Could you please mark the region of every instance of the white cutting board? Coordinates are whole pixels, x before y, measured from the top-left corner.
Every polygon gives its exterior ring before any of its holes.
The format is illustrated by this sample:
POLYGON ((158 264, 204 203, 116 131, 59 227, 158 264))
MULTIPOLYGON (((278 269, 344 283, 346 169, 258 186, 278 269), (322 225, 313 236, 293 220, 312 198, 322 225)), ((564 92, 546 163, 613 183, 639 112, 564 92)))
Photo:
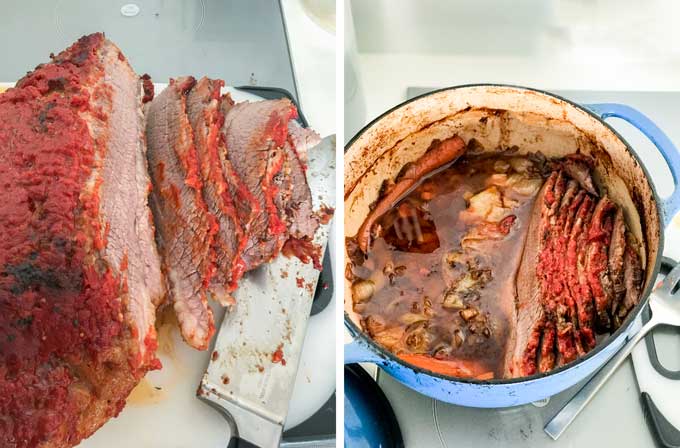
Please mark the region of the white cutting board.
MULTIPOLYGON (((92 436, 81 443, 81 448, 226 448, 229 431, 223 417, 207 405, 195 398, 195 393, 206 367, 211 350, 200 352, 191 348, 183 342, 171 312, 166 312, 158 318, 163 323, 160 327, 158 356, 164 366, 162 370, 148 373, 129 397, 126 407, 118 417, 109 421, 92 436)), ((286 428, 295 426, 313 415, 330 397, 335 389, 335 295, 323 311, 312 317, 309 321, 301 359, 290 406, 286 428)), ((260 101, 260 97, 228 87, 234 101, 260 101)), ((213 304, 216 325, 219 329, 224 311, 213 304)), ((329 254, 334 260, 334 230, 330 229, 329 254)), ((167 84, 155 84, 157 95, 167 84)), ((0 92, 14 84, 0 83, 0 92)), ((338 284, 339 279, 334 279, 334 284, 338 284)))

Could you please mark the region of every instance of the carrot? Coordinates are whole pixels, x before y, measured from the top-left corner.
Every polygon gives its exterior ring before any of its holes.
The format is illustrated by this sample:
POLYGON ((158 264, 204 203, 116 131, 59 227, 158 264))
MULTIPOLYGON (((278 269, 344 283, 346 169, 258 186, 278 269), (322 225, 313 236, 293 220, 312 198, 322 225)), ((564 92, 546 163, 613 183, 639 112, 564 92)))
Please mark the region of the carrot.
POLYGON ((399 354, 398 357, 408 363, 433 372, 448 376, 463 378, 473 378, 483 380, 494 379, 493 372, 485 370, 482 366, 477 363, 471 361, 457 360, 439 360, 427 355, 417 354, 399 354))

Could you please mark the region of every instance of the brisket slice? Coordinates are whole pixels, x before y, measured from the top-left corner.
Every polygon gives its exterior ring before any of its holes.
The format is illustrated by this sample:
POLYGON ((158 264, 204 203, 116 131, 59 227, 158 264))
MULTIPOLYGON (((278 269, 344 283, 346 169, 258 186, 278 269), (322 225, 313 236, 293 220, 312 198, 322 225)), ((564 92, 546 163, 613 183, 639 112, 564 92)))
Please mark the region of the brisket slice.
POLYGON ((575 255, 570 255, 569 251, 572 240, 573 231, 577 222, 578 211, 587 197, 585 190, 579 190, 566 211, 566 217, 563 231, 562 260, 562 267, 564 270, 564 292, 567 298, 567 304, 569 308, 569 318, 573 331, 574 344, 577 356, 585 355, 586 351, 580 337, 578 318, 578 294, 573 287, 577 282, 577 276, 576 259, 575 255))
POLYGON ((603 196, 595 207, 588 232, 588 245, 586 255, 586 273, 589 285, 592 292, 599 329, 603 331, 610 329, 611 325, 609 314, 613 300, 614 290, 609 274, 608 261, 608 255, 613 225, 611 213, 617 207, 607 196, 603 196))
POLYGON ((197 149, 203 186, 203 196, 209 210, 217 220, 219 227, 213 243, 216 259, 216 270, 211 282, 210 289, 212 297, 223 305, 233 303, 233 299, 229 293, 235 289, 238 281, 243 273, 241 253, 246 242, 228 184, 223 171, 219 153, 222 149, 221 127, 224 120, 219 106, 220 90, 224 83, 220 80, 211 80, 203 77, 191 90, 187 97, 187 113, 194 132, 194 140, 197 149))
POLYGON ((569 287, 575 301, 578 326, 578 340, 586 353, 595 346, 594 319, 594 308, 592 298, 585 271, 585 252, 587 241, 587 231, 594 206, 593 198, 586 196, 576 212, 575 218, 567 248, 569 287))
POLYGON ((253 206, 243 205, 239 206, 241 222, 245 224, 247 241, 242 256, 246 272, 270 260, 278 254, 287 237, 286 225, 281 212, 277 207, 278 187, 274 179, 281 170, 285 159, 284 146, 287 140, 289 121, 297 116, 296 109, 288 99, 253 102, 245 102, 232 105, 228 102, 222 106, 225 111, 223 130, 227 159, 233 168, 235 173, 251 194, 254 202, 253 206))
POLYGON ((579 183, 580 187, 586 190, 590 194, 597 197, 598 193, 591 175, 591 159, 588 158, 580 154, 574 154, 566 157, 560 164, 562 169, 573 179, 579 183))
POLYGON ((164 293, 159 259, 153 239, 153 225, 147 203, 149 180, 146 168, 140 81, 118 48, 98 33, 85 37, 19 81, 16 86, 0 96, 0 173, 3 205, 0 209, 0 346, 0 441, 7 447, 71 447, 80 442, 123 408, 127 395, 147 370, 161 366, 155 356, 156 337, 154 329, 155 309, 164 293))
MULTIPOLYGON (((309 136, 301 141, 290 138, 284 145, 284 153, 285 161, 281 172, 282 184, 279 188, 279 194, 280 210, 282 210, 287 224, 290 237, 294 238, 311 240, 319 226, 319 219, 313 209, 312 196, 306 178, 306 168, 299 153, 305 154, 308 147, 317 145, 320 140, 317 134, 308 130, 304 130, 309 136)), ((300 131, 296 131, 299 135, 300 131)))
POLYGON ((539 256, 548 240, 549 234, 546 218, 546 197, 551 195, 558 174, 554 171, 539 192, 534 203, 529 220, 526 239, 516 279, 516 325, 513 336, 509 340, 505 363, 505 377, 518 377, 532 375, 538 371, 538 355, 541 344, 541 339, 546 321, 546 317, 541 298, 541 286, 536 272, 539 256))
POLYGON ((543 373, 552 369, 557 362, 556 349, 555 345, 558 340, 558 326, 560 322, 560 315, 562 302, 561 291, 562 281, 560 269, 560 256, 558 242, 560 233, 559 224, 559 211, 567 189, 567 180, 563 172, 559 171, 552 190, 548 188, 543 202, 544 211, 541 215, 544 222, 543 226, 548 230, 544 231, 548 236, 539 255, 539 261, 536 267, 536 274, 540 281, 541 299, 546 316, 546 320, 541 347, 539 363, 539 372, 543 373))
POLYGON ((601 334, 616 330, 639 300, 643 272, 633 238, 628 234, 622 210, 605 195, 598 200, 588 187, 590 175, 581 165, 579 158, 554 165, 561 170, 552 172, 538 195, 531 214, 529 229, 516 282, 517 322, 514 339, 506 356, 506 377, 515 377, 550 371, 556 366, 568 363, 592 350, 596 344, 595 333, 601 334), (578 168, 578 180, 564 175, 571 170, 562 170, 568 162, 578 168))
POLYGON ((195 85, 195 80, 190 77, 171 79, 167 88, 148 104, 146 130, 149 166, 153 185, 151 204, 157 228, 157 238, 170 290, 170 297, 179 322, 183 338, 192 346, 198 349, 205 350, 214 331, 213 317, 207 302, 206 287, 210 284, 214 269, 214 255, 213 240, 218 227, 215 217, 209 212, 202 196, 202 182, 194 136, 186 111, 187 92, 195 85))
POLYGON ((568 287, 567 264, 566 254, 570 230, 567 225, 573 215, 572 204, 580 192, 577 181, 569 180, 566 190, 561 202, 557 218, 555 222, 555 236, 553 242, 554 255, 551 292, 558 298, 556 322, 557 332, 557 349, 558 355, 557 364, 562 365, 572 361, 577 357, 580 350, 579 344, 576 343, 575 330, 575 321, 576 315, 575 304, 568 287))
POLYGON ((617 328, 621 323, 618 317, 618 311, 621 304, 626 293, 626 289, 624 279, 624 256, 626 249, 626 228, 623 213, 623 209, 617 208, 613 221, 613 227, 611 237, 611 241, 608 252, 608 264, 609 272, 613 287, 613 299, 611 309, 611 315, 617 328))
MULTIPOLYGON (((242 178, 236 171, 229 158, 223 121, 222 132, 220 134, 220 139, 219 156, 224 176, 233 199, 239 221, 244 234, 243 243, 244 247, 248 240, 245 236, 247 235, 253 221, 259 214, 262 210, 259 202, 255 196, 251 193, 247 185, 242 178)), ((220 110, 223 120, 227 115, 229 111, 235 104, 228 92, 220 100, 220 110)), ((241 266, 245 271, 245 263, 241 266)))
POLYGON ((638 304, 640 297, 644 272, 643 271, 639 255, 629 243, 626 247, 624 258, 624 284, 626 292, 622 304, 618 308, 616 316, 619 322, 623 322, 632 308, 638 304))

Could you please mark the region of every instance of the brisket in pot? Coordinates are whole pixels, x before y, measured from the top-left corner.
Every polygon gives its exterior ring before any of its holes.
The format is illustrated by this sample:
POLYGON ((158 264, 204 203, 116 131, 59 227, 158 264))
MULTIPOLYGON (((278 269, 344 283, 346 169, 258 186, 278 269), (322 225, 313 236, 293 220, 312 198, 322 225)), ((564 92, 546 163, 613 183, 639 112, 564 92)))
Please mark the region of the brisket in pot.
POLYGON ((592 350, 596 344, 596 334, 605 334, 618 328, 630 310, 639 300, 642 272, 632 236, 627 232, 622 210, 606 195, 593 195, 587 187, 593 182, 581 172, 578 179, 569 180, 564 171, 553 171, 536 200, 517 280, 517 324, 513 342, 506 358, 506 376, 518 377, 551 370, 556 367, 570 362, 592 350), (632 291, 629 295, 625 289, 626 275, 625 256, 630 258, 629 281, 632 291))
POLYGON ((457 135, 442 141, 434 141, 428 151, 411 163, 405 165, 394 179, 386 179, 355 237, 348 239, 349 264, 345 272, 352 284, 352 306, 373 339, 404 359, 413 354, 423 368, 440 368, 447 363, 474 361, 484 372, 474 378, 516 378, 545 373, 572 362, 591 351, 604 336, 618 329, 639 299, 643 273, 635 239, 628 230, 624 210, 609 197, 605 189, 598 189, 591 174, 593 160, 580 154, 550 161, 540 154, 467 154, 455 163, 434 173, 425 167, 458 157, 457 135), (438 364, 424 361, 428 356, 437 359, 438 364))

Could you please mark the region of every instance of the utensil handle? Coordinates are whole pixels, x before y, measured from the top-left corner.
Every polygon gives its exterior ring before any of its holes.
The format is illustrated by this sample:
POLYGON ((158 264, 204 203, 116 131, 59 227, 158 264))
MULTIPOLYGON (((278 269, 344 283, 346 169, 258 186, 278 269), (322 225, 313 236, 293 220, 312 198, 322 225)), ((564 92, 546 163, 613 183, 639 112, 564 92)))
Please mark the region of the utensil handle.
POLYGON ((613 357, 597 372, 545 426, 544 431, 556 441, 575 419, 632 351, 636 344, 653 328, 658 324, 657 320, 653 317, 629 340, 626 343, 617 354, 613 357))
POLYGON ((232 437, 230 440, 227 448, 262 448, 258 446, 238 437, 232 437))
POLYGON ((348 344, 345 344, 344 349, 344 364, 350 364, 362 362, 367 362, 380 364, 381 358, 366 347, 361 343, 357 341, 354 341, 348 344))
POLYGON ((604 119, 612 117, 623 119, 635 127, 647 137, 657 148, 665 160, 673 177, 674 191, 669 197, 662 201, 663 216, 665 225, 668 225, 680 208, 680 154, 675 146, 664 132, 651 120, 646 116, 637 110, 629 106, 615 103, 601 103, 597 104, 587 104, 586 107, 604 119))
MULTIPOLYGON (((656 404, 654 398, 660 400, 673 399, 664 395, 663 386, 659 388, 652 388, 648 391, 649 385, 658 382, 664 386, 669 381, 680 381, 680 371, 672 371, 663 366, 658 358, 653 335, 649 333, 645 338, 648 359, 644 359, 642 364, 650 363, 652 368, 648 370, 641 366, 644 377, 638 375, 637 363, 634 359, 637 380, 641 391, 640 399, 644 415, 650 430, 660 448, 672 448, 680 446, 680 431, 666 417, 656 404)), ((662 256, 660 269, 660 273, 666 277, 677 264, 674 260, 662 256)))

